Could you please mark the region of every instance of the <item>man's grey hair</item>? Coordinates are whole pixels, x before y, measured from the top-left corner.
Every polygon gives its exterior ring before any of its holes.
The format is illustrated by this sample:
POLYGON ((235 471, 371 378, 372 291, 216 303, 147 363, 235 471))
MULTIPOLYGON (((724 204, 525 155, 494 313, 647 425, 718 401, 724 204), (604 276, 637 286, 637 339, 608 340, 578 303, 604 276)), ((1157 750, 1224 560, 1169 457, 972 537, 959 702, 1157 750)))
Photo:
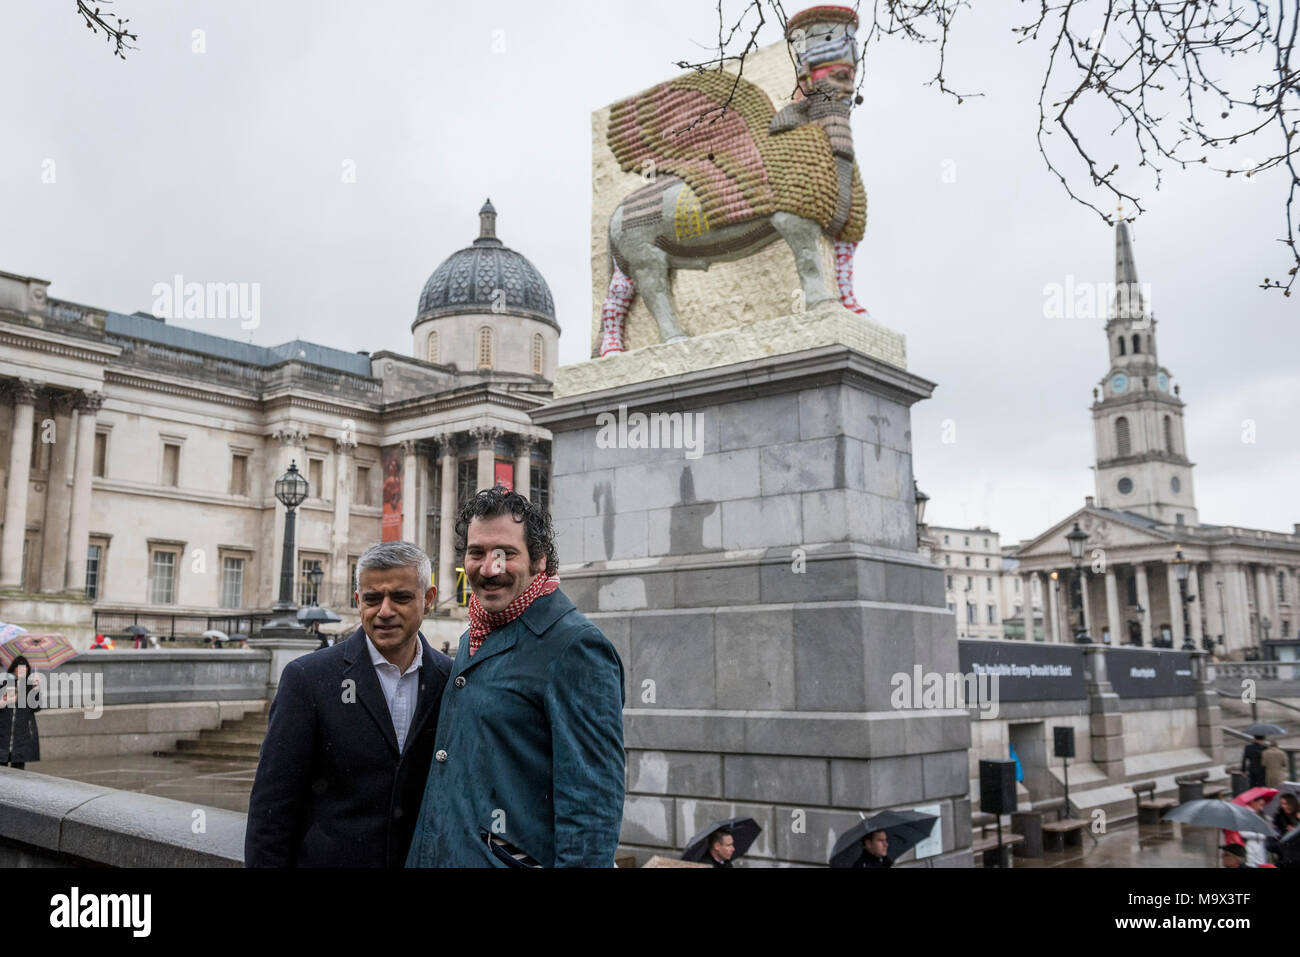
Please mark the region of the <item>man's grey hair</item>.
POLYGON ((420 594, 426 593, 431 584, 432 567, 430 559, 422 549, 412 543, 403 541, 378 542, 368 547, 358 560, 356 567, 355 591, 360 592, 360 577, 363 572, 371 569, 384 570, 398 568, 415 567, 417 571, 420 594))

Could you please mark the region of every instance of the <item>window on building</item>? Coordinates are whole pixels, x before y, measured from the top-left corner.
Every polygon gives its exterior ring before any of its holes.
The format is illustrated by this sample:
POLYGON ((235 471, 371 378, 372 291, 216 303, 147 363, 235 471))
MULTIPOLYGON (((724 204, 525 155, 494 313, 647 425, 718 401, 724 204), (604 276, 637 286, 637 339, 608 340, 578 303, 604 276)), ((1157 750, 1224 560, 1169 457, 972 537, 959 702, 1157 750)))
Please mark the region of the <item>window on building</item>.
POLYGON ((428 348, 427 350, 428 362, 435 364, 440 363, 439 350, 439 339, 437 331, 430 333, 428 341, 428 348))
POLYGON ((976 605, 969 603, 966 605, 967 611, 967 620, 968 624, 973 624, 977 623, 977 616, 976 605))
POLYGON ((349 573, 348 589, 350 594, 349 603, 349 607, 354 609, 358 607, 356 596, 356 580, 358 560, 352 559, 349 563, 349 573))
POLYGON ((248 455, 236 453, 232 455, 230 477, 230 495, 247 496, 248 455))
POLYGON ((477 461, 474 457, 458 460, 457 473, 457 510, 473 497, 477 491, 477 461))
POLYGON ((943 541, 945 545, 950 544, 950 536, 946 534, 943 537, 943 541))
POLYGON ((530 501, 549 513, 549 473, 546 467, 534 463, 530 469, 530 486, 529 497, 530 501))
POLYGON ((179 475, 179 456, 180 448, 179 444, 169 443, 164 443, 163 450, 162 485, 166 487, 177 487, 179 475))
POLYGON ((968 536, 964 536, 964 546, 969 547, 970 545, 970 537, 968 536))
POLYGON ((493 365, 493 339, 491 327, 482 326, 478 334, 478 348, 477 367, 481 369, 490 369, 493 365))
POLYGON ((220 607, 228 609, 240 609, 243 605, 244 558, 234 556, 224 556, 222 564, 221 593, 221 602, 220 607))
POLYGON ((319 601, 320 588, 324 587, 324 578, 320 586, 313 584, 308 577, 310 573, 321 568, 321 561, 318 559, 302 558, 300 568, 300 605, 305 606, 318 605, 319 601))
POLYGON ((371 493, 371 470, 369 466, 359 465, 356 469, 355 489, 356 503, 360 505, 368 506, 372 504, 371 493))
POLYGON ((986 608, 987 620, 987 624, 992 625, 997 624, 996 605, 992 604, 988 604, 986 608))
POLYGON ((1126 354, 1125 339, 1121 335, 1118 340, 1118 351, 1120 356, 1124 356, 1126 354))
POLYGON ((947 602, 947 607, 950 612, 955 612, 955 603, 951 602, 947 602))
POLYGON ((945 560, 945 564, 951 566, 952 562, 952 556, 949 554, 945 554, 944 558, 945 560))
POLYGON ((1131 575, 1126 579, 1127 605, 1134 607, 1138 604, 1137 591, 1137 585, 1136 576, 1131 575))
POLYGON ((994 581, 992 577, 986 578, 987 587, 987 591, 991 592, 995 590, 994 581))
POLYGON ((1286 594, 1286 583, 1285 572, 1279 571, 1277 574, 1277 590, 1279 603, 1284 603, 1287 601, 1286 594))
POLYGON ((987 557, 984 560, 984 567, 987 569, 991 568, 991 559, 987 557))
POLYGON ((176 599, 175 586, 175 577, 177 553, 170 550, 154 549, 151 555, 149 581, 149 604, 162 605, 175 604, 176 599))
POLYGON ((1141 349, 1140 336, 1135 333, 1132 337, 1132 351, 1135 355, 1141 353, 1141 349))
POLYGON ((98 599, 100 583, 100 567, 102 552, 102 546, 91 542, 88 546, 86 569, 85 598, 93 601, 98 599))
POLYGON ((946 575, 946 588, 950 590, 953 588, 953 575, 946 575))
POLYGON ((971 556, 967 555, 968 556, 964 556, 965 566, 970 568, 971 564, 971 556))
POLYGON ((1019 594, 1021 589, 1021 583, 1019 578, 1013 579, 1014 585, 1014 590, 1016 594, 1019 594))
POLYGON ((106 477, 106 450, 108 434, 104 432, 97 432, 94 437, 93 460, 93 477, 106 477))
POLYGON ((988 547, 989 549, 989 539, 984 537, 983 542, 983 547, 987 549, 988 547))
POLYGON ((1166 451, 1172 454, 1175 452, 1171 416, 1165 415, 1163 418, 1163 426, 1166 451))
POLYGON ((543 374, 544 368, 544 362, 545 348, 543 336, 539 333, 533 335, 532 346, 532 367, 534 374, 543 374))
POLYGON ((323 498, 323 460, 316 458, 311 458, 308 462, 309 497, 316 498, 323 498))
POLYGON ((973 590, 973 576, 967 576, 966 581, 966 590, 973 590))
POLYGON ((1131 454, 1130 428, 1128 418, 1121 416, 1116 419, 1114 424, 1117 455, 1123 457, 1131 454))

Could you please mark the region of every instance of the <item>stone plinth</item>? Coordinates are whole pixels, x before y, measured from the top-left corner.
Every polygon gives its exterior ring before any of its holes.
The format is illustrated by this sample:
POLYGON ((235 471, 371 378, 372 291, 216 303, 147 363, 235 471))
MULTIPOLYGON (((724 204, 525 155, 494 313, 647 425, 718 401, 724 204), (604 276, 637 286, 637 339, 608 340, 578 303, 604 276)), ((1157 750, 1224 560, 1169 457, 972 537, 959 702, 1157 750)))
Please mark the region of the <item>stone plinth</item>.
POLYGON ((827 302, 803 314, 791 315, 698 335, 681 342, 652 344, 630 351, 557 368, 555 373, 554 394, 557 398, 604 390, 656 379, 832 345, 845 345, 867 356, 901 368, 906 368, 905 336, 870 319, 851 312, 837 302, 827 302))
POLYGON ((938 805, 944 851, 925 863, 969 867, 968 716, 964 710, 899 711, 891 701, 892 675, 959 670, 941 571, 917 553, 909 406, 930 394, 933 384, 844 344, 825 346, 566 395, 533 415, 553 433, 552 506, 564 590, 618 647, 628 678, 625 723, 629 778, 622 843, 640 857, 673 853, 714 819, 753 815, 765 829, 746 859, 752 864, 825 865, 833 842, 867 810, 938 805), (635 448, 635 413, 655 414, 659 448, 635 448), (610 443, 611 433, 628 438, 624 448, 610 443))

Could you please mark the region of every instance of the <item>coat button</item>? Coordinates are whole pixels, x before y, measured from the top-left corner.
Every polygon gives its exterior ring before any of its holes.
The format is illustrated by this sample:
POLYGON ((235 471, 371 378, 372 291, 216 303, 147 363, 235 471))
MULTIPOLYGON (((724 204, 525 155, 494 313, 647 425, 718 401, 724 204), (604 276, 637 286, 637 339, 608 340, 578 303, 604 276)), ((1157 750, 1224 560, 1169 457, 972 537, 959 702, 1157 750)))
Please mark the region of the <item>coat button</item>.
POLYGON ((454 681, 454 686, 459 689, 465 687, 466 683, 466 679, 462 676, 457 676, 454 681))
POLYGON ((403 815, 403 810, 399 807, 394 809, 393 814, 394 819, 400 819, 403 815))
POLYGON ((441 749, 436 752, 435 757, 436 760, 441 763, 446 761, 448 756, 446 750, 441 749))

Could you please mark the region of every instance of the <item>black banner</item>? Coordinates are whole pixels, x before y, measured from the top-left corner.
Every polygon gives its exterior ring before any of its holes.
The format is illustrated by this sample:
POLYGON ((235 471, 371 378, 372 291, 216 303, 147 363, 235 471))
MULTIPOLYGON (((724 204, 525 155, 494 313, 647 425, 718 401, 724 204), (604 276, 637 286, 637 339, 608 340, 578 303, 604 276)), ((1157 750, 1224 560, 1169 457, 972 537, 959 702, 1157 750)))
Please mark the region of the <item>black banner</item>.
POLYGON ((998 700, 1003 702, 1065 700, 1077 700, 1086 698, 1082 649, 1075 645, 1040 644, 1018 641, 963 639, 959 641, 959 660, 962 673, 994 674, 998 676, 998 700))
POLYGON ((1189 695, 1196 693, 1196 683, 1192 666, 1192 653, 1182 651, 1141 649, 1120 647, 1106 649, 1106 675, 1119 697, 1138 698, 1189 695))

